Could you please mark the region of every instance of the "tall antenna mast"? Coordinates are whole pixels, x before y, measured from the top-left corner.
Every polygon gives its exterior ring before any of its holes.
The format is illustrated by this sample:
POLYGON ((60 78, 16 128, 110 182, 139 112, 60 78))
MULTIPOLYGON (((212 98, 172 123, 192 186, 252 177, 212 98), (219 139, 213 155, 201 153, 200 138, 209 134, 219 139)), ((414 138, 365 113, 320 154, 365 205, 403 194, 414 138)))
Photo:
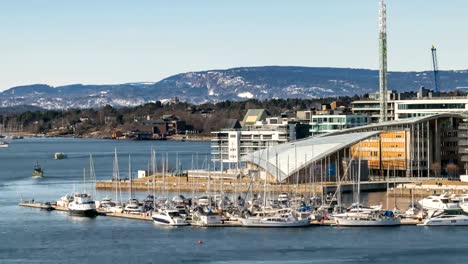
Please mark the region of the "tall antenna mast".
POLYGON ((439 92, 439 73, 437 55, 437 50, 434 45, 433 45, 431 49, 433 66, 434 82, 434 88, 435 92, 439 92))
POLYGON ((379 122, 383 122, 387 121, 387 44, 386 21, 386 5, 385 0, 380 0, 379 15, 379 80, 380 102, 380 115, 379 122))

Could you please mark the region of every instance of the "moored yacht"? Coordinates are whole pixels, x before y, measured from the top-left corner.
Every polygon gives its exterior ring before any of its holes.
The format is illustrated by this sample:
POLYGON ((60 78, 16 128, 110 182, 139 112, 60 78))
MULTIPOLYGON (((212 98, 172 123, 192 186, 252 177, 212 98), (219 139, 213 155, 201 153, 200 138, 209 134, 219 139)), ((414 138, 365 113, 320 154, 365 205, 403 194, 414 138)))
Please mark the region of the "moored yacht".
POLYGON ((454 209, 459 208, 458 204, 451 201, 446 195, 443 194, 438 196, 432 195, 418 201, 418 203, 424 208, 422 209, 431 210, 435 210, 454 209))
POLYGON ((152 214, 152 218, 155 223, 160 225, 177 226, 183 226, 188 225, 188 223, 180 214, 178 210, 164 209, 162 209, 152 214))
POLYGON ((116 204, 111 198, 107 197, 105 197, 100 201, 96 201, 96 208, 101 208, 105 210, 106 211, 108 211, 109 208, 117 206, 116 205, 116 204))
POLYGON ((73 196, 73 201, 68 204, 68 208, 71 214, 73 215, 88 216, 92 217, 97 215, 96 207, 95 203, 91 198, 91 196, 86 193, 75 193, 73 196))
POLYGON ((439 210, 432 212, 428 218, 423 223, 417 225, 424 226, 468 226, 468 214, 462 209, 446 209, 444 210, 439 210))
POLYGON ((282 209, 263 213, 264 212, 260 212, 255 216, 251 216, 244 218, 239 219, 241 222, 243 227, 277 227, 275 228, 284 227, 306 227, 311 225, 309 219, 300 219, 295 211, 289 208, 282 209))
POLYGON ((59 199, 56 203, 57 206, 68 208, 69 203, 71 203, 74 199, 73 195, 68 194, 64 196, 59 199))
POLYGON ((395 216, 393 212, 388 210, 384 212, 373 212, 369 213, 365 212, 348 212, 334 215, 335 224, 338 226, 353 227, 361 227, 384 226, 397 226, 401 225, 401 221, 400 217, 395 216))
POLYGON ((196 208, 192 214, 192 225, 200 225, 202 226, 207 225, 220 224, 222 223, 220 214, 215 213, 209 209, 207 210, 202 209, 204 208, 199 207, 197 208, 196 208))
POLYGON ((2 141, 0 141, 0 148, 5 148, 9 147, 9 143, 2 141))
POLYGON ((137 214, 141 213, 143 208, 140 204, 138 200, 134 198, 133 198, 129 200, 124 209, 124 210, 126 213, 137 214))

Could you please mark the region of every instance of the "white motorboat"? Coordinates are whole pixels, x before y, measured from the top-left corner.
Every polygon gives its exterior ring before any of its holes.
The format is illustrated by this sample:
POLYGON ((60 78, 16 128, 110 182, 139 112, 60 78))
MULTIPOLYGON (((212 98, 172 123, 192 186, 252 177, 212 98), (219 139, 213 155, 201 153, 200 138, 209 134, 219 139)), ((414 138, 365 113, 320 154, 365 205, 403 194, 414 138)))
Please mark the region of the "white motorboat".
POLYGON ((67 158, 67 155, 62 152, 58 152, 54 154, 54 159, 58 160, 67 158))
POLYGON ((9 147, 9 143, 2 141, 0 141, 0 148, 5 148, 9 147))
POLYGON ((180 214, 178 210, 169 210, 163 209, 159 211, 152 214, 152 218, 155 223, 160 225, 177 226, 183 226, 188 225, 188 223, 180 214))
POLYGON ((352 212, 348 212, 334 215, 334 219, 337 226, 354 227, 391 226, 397 226, 401 225, 401 221, 400 217, 395 216, 392 211, 387 211, 380 213, 352 212))
POLYGON ((417 224, 420 226, 468 226, 468 214, 462 209, 446 209, 444 210, 439 210, 431 212, 430 216, 421 224, 417 224))
POLYGON ((466 212, 468 212, 468 194, 464 194, 462 195, 456 196, 451 199, 452 201, 453 202, 458 204, 458 206, 466 212))
POLYGON ((107 212, 116 213, 122 213, 124 212, 124 208, 123 207, 119 205, 116 205, 112 207, 108 207, 106 210, 107 212))
POLYGON ((73 195, 70 195, 68 194, 62 197, 56 202, 57 206, 68 208, 69 203, 71 203, 74 199, 73 195))
POLYGON ((210 206, 211 204, 211 199, 207 196, 201 196, 201 197, 197 199, 197 204, 200 206, 210 206))
POLYGON ((111 208, 116 206, 116 204, 111 198, 107 197, 105 197, 100 201, 96 201, 96 208, 101 208, 107 211, 108 211, 107 209, 111 208))
POLYGON ((423 209, 428 210, 436 210, 453 209, 460 208, 457 203, 452 202, 446 195, 443 194, 439 196, 432 195, 418 201, 418 202, 422 207, 423 209))
POLYGON ((184 204, 185 200, 186 200, 184 196, 182 195, 177 195, 172 198, 172 202, 175 204, 184 204))
POLYGON ((95 203, 91 198, 91 196, 85 193, 75 193, 73 196, 73 201, 68 204, 68 208, 70 213, 74 215, 87 216, 96 216, 97 214, 95 203))
POLYGON ((142 207, 137 199, 133 198, 128 201, 128 202, 125 206, 124 211, 128 213, 134 214, 138 214, 142 212, 143 207, 142 207))
POLYGON ((278 228, 283 227, 303 227, 310 226, 310 222, 309 219, 299 219, 295 211, 289 208, 274 211, 266 212, 260 212, 256 214, 258 215, 239 219, 244 227, 274 227, 278 228))
POLYGON ((283 205, 287 205, 289 202, 289 195, 286 193, 282 193, 278 195, 278 199, 277 199, 279 203, 283 205))
POLYGON ((220 224, 222 223, 221 219, 221 215, 213 212, 214 211, 208 210, 206 211, 201 208, 198 208, 193 212, 192 217, 192 225, 200 225, 202 226, 207 225, 220 224))

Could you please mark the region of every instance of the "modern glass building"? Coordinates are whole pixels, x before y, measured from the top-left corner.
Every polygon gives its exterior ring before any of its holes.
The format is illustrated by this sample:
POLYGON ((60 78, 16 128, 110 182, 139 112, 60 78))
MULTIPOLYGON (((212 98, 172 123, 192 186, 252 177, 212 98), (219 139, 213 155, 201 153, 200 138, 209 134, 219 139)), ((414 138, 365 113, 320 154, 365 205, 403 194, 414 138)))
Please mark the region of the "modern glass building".
POLYGON ((338 131, 349 128, 357 127, 362 126, 369 124, 369 116, 362 114, 363 115, 351 114, 343 114, 341 115, 312 115, 310 125, 311 123, 311 134, 315 135, 338 131))

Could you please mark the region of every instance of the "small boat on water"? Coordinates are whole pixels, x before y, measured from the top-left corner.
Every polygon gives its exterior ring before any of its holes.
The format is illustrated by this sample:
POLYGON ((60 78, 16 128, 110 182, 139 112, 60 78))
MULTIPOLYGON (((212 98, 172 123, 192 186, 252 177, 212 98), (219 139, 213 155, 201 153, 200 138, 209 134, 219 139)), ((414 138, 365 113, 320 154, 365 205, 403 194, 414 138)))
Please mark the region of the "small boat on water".
POLYGON ((54 159, 59 160, 67 158, 67 155, 62 152, 58 152, 54 154, 54 159))
POLYGON ((36 163, 33 170, 32 175, 33 178, 36 178, 43 177, 43 171, 41 167, 38 163, 37 161, 36 163))
POLYGON ((468 226, 468 214, 462 209, 445 209, 443 210, 432 211, 428 218, 422 223, 417 225, 420 226, 468 226))
POLYGON ((0 141, 0 148, 5 148, 9 147, 9 143, 2 141, 0 141))
POLYGON ((73 215, 75 215, 93 217, 97 215, 95 201, 91 199, 91 196, 86 193, 75 193, 73 196, 73 201, 68 204, 68 208, 70 213, 73 215))
POLYGON ((160 225, 173 226, 183 226, 188 225, 188 223, 180 214, 178 210, 166 209, 162 209, 152 214, 152 218, 155 223, 160 225))

